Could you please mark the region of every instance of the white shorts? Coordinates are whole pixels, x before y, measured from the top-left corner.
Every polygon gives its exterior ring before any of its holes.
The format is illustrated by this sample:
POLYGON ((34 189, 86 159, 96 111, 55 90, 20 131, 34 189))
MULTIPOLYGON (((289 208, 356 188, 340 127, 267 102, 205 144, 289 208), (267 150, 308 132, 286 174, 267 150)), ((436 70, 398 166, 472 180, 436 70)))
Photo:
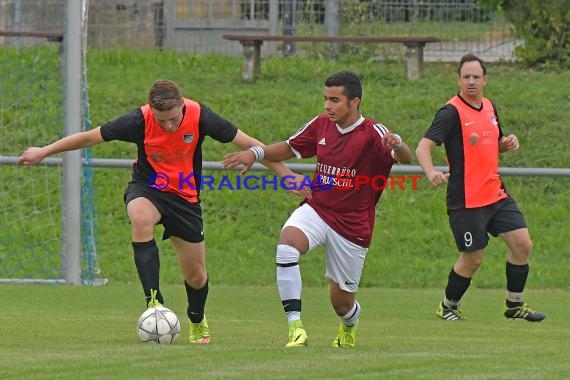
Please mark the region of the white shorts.
POLYGON ((284 224, 283 228, 291 226, 299 229, 307 236, 309 243, 309 252, 320 245, 325 247, 326 278, 338 284, 340 288, 348 292, 355 293, 358 289, 364 264, 366 254, 369 249, 358 245, 346 239, 333 230, 315 211, 312 207, 307 204, 303 204, 292 213, 288 220, 284 224))

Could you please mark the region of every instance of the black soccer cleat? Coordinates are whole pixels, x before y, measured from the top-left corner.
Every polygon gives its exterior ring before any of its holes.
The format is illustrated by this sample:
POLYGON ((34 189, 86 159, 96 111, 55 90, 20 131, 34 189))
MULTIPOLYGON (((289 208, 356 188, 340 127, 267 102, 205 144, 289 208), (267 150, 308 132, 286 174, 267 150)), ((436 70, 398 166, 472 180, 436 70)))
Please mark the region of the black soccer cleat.
POLYGON ((444 304, 443 303, 439 303, 438 307, 436 310, 436 315, 440 318, 446 320, 454 321, 459 320, 465 320, 465 316, 464 316, 462 311, 459 307, 453 308, 444 306, 444 304))
POLYGON ((506 318, 513 319, 524 319, 531 322, 539 322, 545 319, 545 315, 541 312, 535 311, 529 307, 526 303, 522 303, 521 305, 516 307, 510 308, 505 308, 504 315, 506 318))

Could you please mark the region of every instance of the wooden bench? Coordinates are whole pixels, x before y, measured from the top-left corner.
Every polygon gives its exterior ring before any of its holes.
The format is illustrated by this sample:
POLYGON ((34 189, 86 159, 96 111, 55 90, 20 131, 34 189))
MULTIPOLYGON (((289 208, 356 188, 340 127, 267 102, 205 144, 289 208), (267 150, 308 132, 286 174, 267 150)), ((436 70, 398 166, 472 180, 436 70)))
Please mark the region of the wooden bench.
POLYGON ((45 38, 51 42, 63 42, 63 34, 59 32, 38 32, 16 31, 0 30, 0 36, 15 37, 30 37, 45 38))
POLYGON ((222 39, 237 41, 243 46, 244 64, 242 75, 245 80, 253 80, 259 75, 261 63, 261 45, 265 41, 318 42, 338 43, 349 42, 374 43, 402 43, 406 48, 407 76, 409 80, 423 77, 423 48, 428 43, 440 42, 439 38, 415 36, 410 37, 390 36, 343 36, 305 35, 248 35, 224 34, 222 39))

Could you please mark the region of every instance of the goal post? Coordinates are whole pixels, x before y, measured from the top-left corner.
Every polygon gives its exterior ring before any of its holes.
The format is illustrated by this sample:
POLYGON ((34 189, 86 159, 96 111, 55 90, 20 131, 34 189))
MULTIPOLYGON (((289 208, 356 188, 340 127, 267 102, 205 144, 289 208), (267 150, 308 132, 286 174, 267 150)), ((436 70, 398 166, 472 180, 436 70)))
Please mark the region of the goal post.
MULTIPOLYGON (((66 136, 82 131, 82 75, 81 71, 82 53, 82 10, 80 1, 65 1, 65 18, 63 48, 64 80, 63 128, 66 136)), ((63 243, 65 283, 77 285, 81 282, 80 258, 81 246, 81 183, 82 179, 81 166, 81 150, 64 152, 63 159, 63 184, 62 188, 63 202, 63 243)))

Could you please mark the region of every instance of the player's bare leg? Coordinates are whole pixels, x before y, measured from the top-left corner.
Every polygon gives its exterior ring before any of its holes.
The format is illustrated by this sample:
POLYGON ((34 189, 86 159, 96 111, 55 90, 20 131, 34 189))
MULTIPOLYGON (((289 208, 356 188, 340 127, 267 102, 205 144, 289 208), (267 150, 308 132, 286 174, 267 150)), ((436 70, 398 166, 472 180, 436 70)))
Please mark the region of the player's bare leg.
POLYGON ((340 288, 338 284, 334 282, 331 282, 329 288, 331 305, 340 319, 340 323, 337 335, 332 343, 333 347, 351 348, 355 346, 356 331, 361 310, 360 304, 356 300, 356 293, 348 292, 340 288))

